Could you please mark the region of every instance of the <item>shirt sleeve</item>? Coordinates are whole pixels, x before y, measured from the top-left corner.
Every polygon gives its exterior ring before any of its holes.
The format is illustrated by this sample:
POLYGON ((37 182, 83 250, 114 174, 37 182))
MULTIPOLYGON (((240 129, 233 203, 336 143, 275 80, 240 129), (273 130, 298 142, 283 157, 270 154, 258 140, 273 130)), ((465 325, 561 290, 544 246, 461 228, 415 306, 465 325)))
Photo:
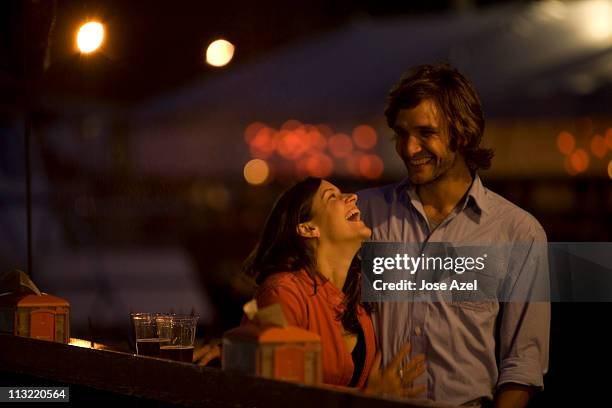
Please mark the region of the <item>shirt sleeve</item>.
POLYGON ((287 284, 274 284, 260 287, 256 294, 255 298, 259 309, 277 303, 281 305, 285 319, 289 325, 307 329, 308 325, 306 303, 302 297, 299 290, 287 284))
POLYGON ((548 370, 550 323, 549 280, 546 236, 541 227, 532 236, 531 242, 527 245, 526 240, 518 244, 518 250, 513 252, 511 256, 512 269, 509 273, 512 277, 507 296, 508 302, 501 304, 501 319, 499 327, 499 350, 500 372, 497 386, 510 382, 537 387, 543 389, 543 376, 548 370))

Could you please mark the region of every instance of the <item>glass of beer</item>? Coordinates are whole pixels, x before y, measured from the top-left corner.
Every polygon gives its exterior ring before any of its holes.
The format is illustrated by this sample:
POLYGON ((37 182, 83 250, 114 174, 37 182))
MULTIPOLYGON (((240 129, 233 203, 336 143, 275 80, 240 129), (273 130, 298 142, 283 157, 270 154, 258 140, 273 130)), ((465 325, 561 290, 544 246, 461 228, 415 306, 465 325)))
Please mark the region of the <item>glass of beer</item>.
POLYGON ((193 358, 195 335, 197 323, 199 315, 160 315, 156 318, 157 324, 158 335, 161 340, 159 344, 160 348, 160 357, 172 360, 191 363, 193 358))
POLYGON ((133 324, 136 343, 136 351, 138 355, 143 355, 153 357, 160 357, 160 340, 158 336, 156 320, 157 314, 155 313, 131 313, 130 316, 133 324))

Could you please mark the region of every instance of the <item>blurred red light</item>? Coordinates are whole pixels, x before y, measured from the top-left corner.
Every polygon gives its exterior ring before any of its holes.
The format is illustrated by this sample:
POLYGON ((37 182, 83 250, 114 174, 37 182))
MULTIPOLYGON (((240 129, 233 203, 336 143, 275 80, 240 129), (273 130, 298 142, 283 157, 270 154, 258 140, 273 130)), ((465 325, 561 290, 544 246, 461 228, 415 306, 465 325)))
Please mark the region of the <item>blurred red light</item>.
POLYGON ((246 127, 244 133, 244 138, 247 143, 250 144, 256 136, 257 134, 261 129, 266 127, 265 123, 259 122, 253 122, 246 127))
POLYGON ((328 156, 322 153, 317 153, 319 154, 314 154, 308 157, 305 162, 305 167, 308 174, 315 177, 326 178, 330 176, 333 170, 333 163, 332 159, 328 156))
POLYGON ((376 146, 377 140, 377 134, 375 130, 371 126, 367 125, 359 125, 353 130, 352 137, 355 144, 358 147, 365 150, 370 149, 376 146))
POLYGON ((308 129, 306 133, 306 137, 309 141, 309 147, 319 151, 323 151, 327 146, 327 139, 323 135, 316 127, 311 127, 313 128, 308 129))
MULTIPOLYGON (((280 131, 280 136, 277 148, 280 155, 285 158, 291 160, 295 160, 308 150, 308 145, 305 137, 300 137, 300 132, 285 130, 280 131)), ((303 135, 303 131, 301 134, 303 135)))
POLYGON ((346 158, 345 165, 346 163, 346 168, 349 173, 350 174, 355 177, 360 177, 361 175, 359 166, 360 164, 360 160, 364 153, 360 151, 354 151, 346 158))
POLYGON ((325 124, 317 124, 316 127, 322 135, 326 138, 330 138, 334 133, 332 129, 329 125, 325 124))
POLYGON ((606 140, 601 135, 597 134, 596 133, 591 140, 591 146, 590 144, 591 151, 595 156, 601 159, 606 155, 607 151, 606 140))
POLYGON ((250 147, 250 151, 254 158, 264 159, 269 157, 275 152, 276 146, 275 131, 272 129, 267 127, 263 127, 256 133, 255 137, 251 140, 250 147))
POLYGON ((612 150, 612 128, 608 128, 606 131, 605 138, 606 144, 608 149, 611 150, 612 150))
POLYGON ((289 119, 281 126, 281 130, 289 130, 291 131, 296 129, 302 126, 302 124, 300 121, 293 119, 289 119))
POLYGON ((572 153, 569 157, 569 163, 572 169, 579 173, 584 172, 588 168, 589 162, 589 157, 587 153, 582 149, 578 149, 572 153))
POLYGON ((575 147, 575 139, 573 135, 569 132, 565 131, 561 131, 557 137, 557 146, 560 152, 565 155, 569 155, 575 147))
POLYGON ((360 158, 359 163, 359 169, 362 176, 368 179, 375 179, 379 178, 382 174, 384 169, 384 165, 382 160, 379 156, 372 154, 365 154, 360 158))
POLYGON ((351 138, 347 135, 342 133, 338 133, 331 137, 328 142, 328 148, 331 153, 334 157, 341 158, 345 158, 350 154, 353 149, 353 144, 351 138))

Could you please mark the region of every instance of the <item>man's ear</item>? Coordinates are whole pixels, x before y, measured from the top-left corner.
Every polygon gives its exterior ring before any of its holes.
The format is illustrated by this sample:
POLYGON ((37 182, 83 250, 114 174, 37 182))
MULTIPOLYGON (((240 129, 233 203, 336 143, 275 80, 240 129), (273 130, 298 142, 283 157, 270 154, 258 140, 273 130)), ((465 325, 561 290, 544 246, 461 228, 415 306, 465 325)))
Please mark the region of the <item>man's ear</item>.
POLYGON ((312 238, 319 237, 320 233, 317 227, 310 222, 305 222, 297 225, 296 230, 297 234, 302 237, 307 238, 312 238))

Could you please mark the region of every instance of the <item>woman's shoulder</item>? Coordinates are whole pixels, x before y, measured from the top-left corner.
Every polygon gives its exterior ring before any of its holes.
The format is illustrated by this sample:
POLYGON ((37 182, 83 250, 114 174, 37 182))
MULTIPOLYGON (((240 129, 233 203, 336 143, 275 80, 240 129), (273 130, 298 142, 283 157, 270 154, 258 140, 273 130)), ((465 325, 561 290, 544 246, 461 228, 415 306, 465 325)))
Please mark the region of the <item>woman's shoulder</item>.
POLYGON ((260 286, 261 287, 267 287, 277 285, 284 285, 282 284, 294 285, 298 283, 298 277, 296 276, 297 272, 288 271, 284 272, 275 272, 268 276, 260 286))
POLYGON ((264 281, 258 288, 255 294, 255 298, 259 307, 262 308, 277 303, 281 304, 284 313, 290 325, 305 327, 308 315, 307 310, 309 299, 308 294, 308 290, 300 276, 293 272, 277 272, 267 277, 264 281))
POLYGON ((302 271, 294 272, 287 271, 289 272, 277 272, 272 274, 265 279, 264 282, 259 285, 256 292, 256 297, 271 293, 292 295, 296 297, 302 297, 307 293, 309 284, 300 275, 302 271))
POLYGON ((300 270, 298 271, 286 271, 276 272, 267 277, 261 285, 260 283, 259 289, 264 290, 278 287, 293 288, 306 292, 311 291, 314 286, 314 280, 306 271, 300 270))

